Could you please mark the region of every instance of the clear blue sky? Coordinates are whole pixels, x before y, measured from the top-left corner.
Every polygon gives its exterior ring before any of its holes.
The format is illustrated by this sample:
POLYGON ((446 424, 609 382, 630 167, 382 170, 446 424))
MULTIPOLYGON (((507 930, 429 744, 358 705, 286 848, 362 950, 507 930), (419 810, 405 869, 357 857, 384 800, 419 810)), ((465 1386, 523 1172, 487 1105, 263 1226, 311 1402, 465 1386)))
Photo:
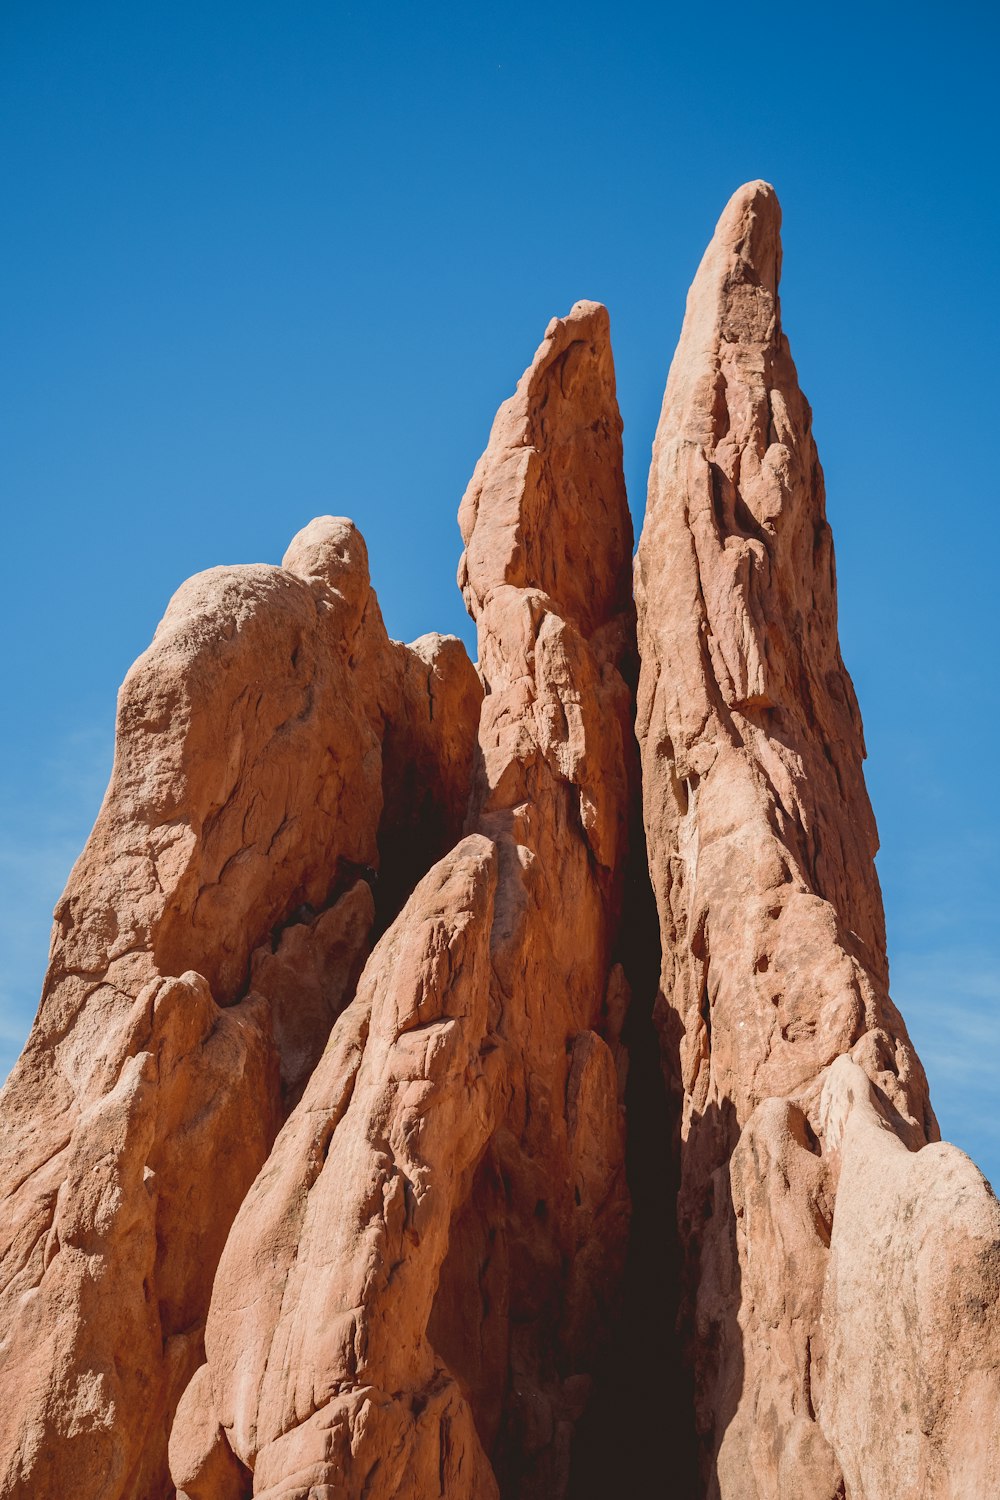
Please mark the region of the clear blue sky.
POLYGON ((29 1028, 44 966, 51 909, 95 814, 110 765, 115 689, 181 579, 215 563, 279 559, 290 536, 316 512, 350 513, 365 531, 388 628, 406 639, 433 627, 470 635, 455 584, 457 504, 493 418, 553 315, 585 296, 610 306, 633 509, 641 521, 650 442, 689 280, 725 200, 744 179, 775 182, 785 213, 784 319, 815 418, 838 550, 843 648, 865 716, 896 997, 926 1062, 943 1129, 1000 1183, 1000 796, 997 779, 997 242, 996 7, 984 5, 747 5, 294 3, 60 4, 7 0, 0 21, 4 425, 0 438, 6 564, 1 594, 5 722, 0 754, 0 1077, 29 1028))

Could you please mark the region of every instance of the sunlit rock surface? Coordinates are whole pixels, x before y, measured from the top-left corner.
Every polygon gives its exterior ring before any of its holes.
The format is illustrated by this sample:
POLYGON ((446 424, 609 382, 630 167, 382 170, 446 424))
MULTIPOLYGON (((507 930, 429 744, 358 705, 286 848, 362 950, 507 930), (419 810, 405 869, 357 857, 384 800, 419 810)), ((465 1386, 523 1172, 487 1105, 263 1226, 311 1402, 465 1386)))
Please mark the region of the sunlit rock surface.
POLYGON ((294 538, 280 566, 218 567, 183 584, 120 693, 113 780, 58 909, 42 1001, 26 1049, 0 1096, 0 1500, 433 1500, 580 1500, 628 1493, 728 1500, 994 1500, 1000 1487, 1000 1208, 971 1161, 939 1140, 923 1071, 891 999, 860 716, 838 646, 833 551, 810 416, 780 324, 780 214, 773 188, 755 181, 728 204, 694 282, 657 432, 635 575, 607 310, 587 301, 556 319, 496 421, 461 505, 459 586, 479 632, 476 667, 456 638, 429 633, 406 647, 386 635, 360 534, 348 519, 320 516, 294 538))

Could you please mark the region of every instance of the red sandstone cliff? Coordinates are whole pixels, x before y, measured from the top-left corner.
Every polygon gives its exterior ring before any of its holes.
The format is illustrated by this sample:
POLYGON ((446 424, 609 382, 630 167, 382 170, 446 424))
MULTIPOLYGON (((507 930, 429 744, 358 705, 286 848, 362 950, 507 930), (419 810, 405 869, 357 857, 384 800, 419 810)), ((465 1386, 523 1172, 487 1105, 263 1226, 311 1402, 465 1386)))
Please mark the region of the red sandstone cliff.
MULTIPOLYGON (((556 319, 494 427, 461 506, 460 586, 479 633, 478 672, 457 640, 429 634, 407 647, 386 637, 359 533, 349 521, 321 517, 294 539, 280 567, 219 568, 185 583, 120 693, 114 774, 97 823, 59 905, 40 1014, 0 1103, 0 1500, 190 1500, 553 1497, 615 1492, 615 1452, 637 1444, 627 1413, 659 1425, 645 1361, 693 1379, 693 1404, 661 1416, 698 1449, 700 1477, 683 1492, 738 1500, 991 1500, 1000 1490, 1000 1209, 969 1159, 939 1142, 924 1075, 891 999, 858 705, 838 650, 833 553, 811 423, 779 321, 780 217, 773 189, 755 182, 733 196, 697 275, 662 408, 635 579, 607 311, 589 302, 556 319), (654 1007, 649 966, 661 968, 654 1018, 677 1130, 645 1106, 657 1044, 640 1025, 628 1113, 623 1025, 654 1007), (654 1280, 679 1276, 680 1335, 643 1336, 643 1297, 625 1284, 638 1266, 654 1280), (660 938, 641 921, 640 803, 660 938), (676 1255, 648 1245, 651 1200, 676 1219, 676 1255), (675 1136, 680 1189, 665 1164, 675 1136)), ((680 1455, 658 1456, 643 1492, 679 1494, 680 1455)))

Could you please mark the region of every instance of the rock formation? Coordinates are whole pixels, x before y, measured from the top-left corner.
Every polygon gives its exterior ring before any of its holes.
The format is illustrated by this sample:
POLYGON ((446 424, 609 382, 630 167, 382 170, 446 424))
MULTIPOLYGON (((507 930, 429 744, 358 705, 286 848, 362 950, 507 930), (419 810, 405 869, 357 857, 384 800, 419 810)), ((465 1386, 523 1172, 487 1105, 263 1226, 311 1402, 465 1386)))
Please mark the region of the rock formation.
POLYGON ((977 1426, 1000 1415, 1000 1348, 996 1308, 1000 1215, 986 1183, 961 1154, 939 1145, 925 1077, 889 994, 882 905, 873 860, 878 841, 862 774, 864 750, 859 712, 838 648, 833 553, 811 420, 779 321, 780 215, 773 188, 758 182, 739 190, 724 212, 691 290, 655 440, 646 517, 635 566, 641 665, 638 719, 650 871, 660 914, 663 960, 659 1017, 666 1066, 681 1095, 679 1229, 686 1260, 688 1331, 707 1493, 737 1500, 833 1500, 846 1492, 854 1500, 996 1493, 1000 1477, 977 1426))
MULTIPOLYGON (((693 1373, 693 1408, 669 1415, 700 1452, 697 1495, 726 1500, 990 1500, 1000 1489, 1000 1207, 969 1159, 939 1141, 923 1072, 891 999, 859 710, 838 650, 833 552, 811 422, 779 320, 780 216, 772 188, 755 182, 734 195, 698 272, 662 408, 635 576, 607 311, 585 302, 553 323, 494 428, 462 503, 459 584, 478 631, 478 673, 455 638, 388 639, 353 523, 325 516, 298 533, 280 567, 217 568, 184 584, 121 690, 112 784, 58 910, 38 1020, 0 1102, 0 1500, 391 1500, 546 1500, 615 1492, 614 1464, 580 1456, 634 1443, 627 1390, 655 1387, 620 1351, 642 1349, 643 1296, 623 1296, 627 1265, 679 1283, 680 1343, 664 1333, 656 1364, 693 1373), (679 1188, 662 1164, 672 1133, 648 1099, 657 1049, 641 1025, 627 1117, 625 1023, 654 1009, 664 1074, 675 1101, 679 1188), (639 1128, 663 1134, 652 1153, 629 1151, 637 1202, 676 1211, 677 1255, 649 1256, 649 1213, 630 1214, 625 1139, 639 1128), (643 929, 641 809, 660 936, 643 929)), ((671 1453, 640 1492, 674 1494, 682 1463, 671 1453)))
POLYGON ((202 1396, 182 1406, 171 1449, 174 1480, 191 1500, 221 1500, 222 1457, 235 1496, 241 1468, 261 1496, 465 1496, 565 1494, 572 1427, 587 1397, 587 1373, 613 1305, 628 1225, 615 1045, 626 999, 614 952, 629 793, 630 696, 617 666, 631 646, 631 530, 621 472, 620 428, 605 309, 580 303, 565 320, 555 320, 513 399, 502 407, 460 513, 466 546, 459 577, 478 627, 485 694, 467 836, 425 876, 370 956, 357 991, 236 1220, 218 1271, 206 1333, 207 1369, 195 1378, 215 1404, 206 1428, 202 1396), (594 547, 587 589, 571 561, 582 536, 594 547), (544 513, 546 528, 531 548, 523 544, 528 520, 544 513))
POLYGON ((481 695, 472 666, 456 641, 430 636, 409 649, 388 640, 370 584, 364 543, 351 523, 324 518, 296 536, 281 567, 218 568, 191 580, 176 593, 149 649, 130 672, 120 694, 114 774, 96 825, 56 911, 51 959, 35 1027, 3 1094, 0 1172, 0 1495, 150 1498, 164 1494, 167 1438, 175 1404, 202 1357, 202 1331, 215 1268, 235 1213, 269 1151, 282 1114, 282 1082, 293 1097, 307 1076, 365 956, 375 905, 367 882, 378 866, 381 807, 398 796, 382 746, 390 733, 429 768, 425 794, 441 815, 430 819, 445 849, 460 829, 481 695), (298 961, 295 1004, 282 973, 293 953, 298 961))

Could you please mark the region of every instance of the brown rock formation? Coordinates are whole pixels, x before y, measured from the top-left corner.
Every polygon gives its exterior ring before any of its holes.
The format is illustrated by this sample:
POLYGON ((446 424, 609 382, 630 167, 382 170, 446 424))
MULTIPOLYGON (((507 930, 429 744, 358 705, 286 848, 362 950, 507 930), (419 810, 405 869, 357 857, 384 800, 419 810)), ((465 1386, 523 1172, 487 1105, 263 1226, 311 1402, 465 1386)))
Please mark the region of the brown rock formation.
POLYGON ((773 189, 755 182, 733 196, 693 284, 655 440, 647 514, 635 567, 641 668, 638 732, 642 749, 645 820, 663 944, 661 1027, 668 1066, 682 1094, 679 1225, 687 1260, 691 1354, 696 1372, 696 1414, 710 1496, 831 1499, 846 1492, 855 1500, 957 1494, 945 1474, 965 1473, 963 1495, 994 1493, 997 1477, 973 1424, 998 1410, 998 1346, 985 1311, 1000 1249, 996 1203, 979 1174, 952 1148, 922 1147, 937 1136, 923 1072, 888 994, 883 915, 873 860, 878 841, 861 771, 864 749, 856 700, 838 650, 833 552, 811 422, 779 321, 780 215, 773 189), (930 1387, 915 1395, 931 1349, 941 1347, 930 1387), (935 1204, 909 1222, 918 1183, 935 1204), (962 1344, 946 1383, 944 1345, 962 1344), (948 1284, 935 1284, 932 1266, 948 1266, 948 1284), (962 1315, 963 1297, 983 1312, 962 1315))
MULTIPOLYGON (((473 1194, 483 1202, 477 1256, 446 1262, 432 1328, 459 1371, 468 1344, 476 1358, 507 1342, 507 1392, 492 1453, 502 1493, 529 1497, 562 1496, 568 1481, 570 1441, 615 1304, 627 1233, 628 1202, 623 1170, 624 1124, 619 1107, 620 1033, 627 997, 616 953, 633 763, 632 700, 622 675, 634 656, 634 617, 630 589, 632 533, 622 470, 621 434, 606 309, 581 301, 564 320, 555 318, 514 396, 502 406, 458 514, 465 546, 458 579, 478 629, 480 670, 486 685, 470 822, 495 842, 501 866, 491 952, 498 1012, 495 1025, 509 1059, 505 1113, 473 1194), (486 1275, 499 1284, 506 1311, 469 1315, 486 1275)), ((483 1392, 476 1418, 488 1441, 494 1428, 497 1394, 483 1391, 489 1372, 477 1368, 467 1383, 483 1392)))
POLYGON ((567 319, 555 320, 514 398, 502 407, 460 513, 467 550, 459 574, 479 628, 481 666, 486 682, 469 835, 424 878, 371 956, 356 994, 234 1225, 216 1279, 206 1339, 214 1418, 193 1397, 177 1419, 175 1478, 192 1500, 220 1498, 218 1449, 198 1434, 222 1432, 261 1496, 464 1496, 565 1494, 571 1433, 614 1298, 628 1225, 615 1053, 623 1003, 621 970, 612 965, 628 804, 629 693, 616 666, 630 638, 630 538, 606 311, 579 303, 567 319), (586 592, 573 559, 582 537, 593 550, 586 592), (545 515, 543 534, 525 545, 529 518, 545 515))
POLYGON ((382 759, 383 740, 408 743, 424 770, 427 805, 418 814, 446 848, 462 820, 454 808, 467 797, 480 690, 459 643, 431 636, 410 649, 388 641, 369 582, 364 543, 350 522, 322 518, 296 536, 281 567, 222 568, 193 578, 175 594, 151 647, 130 671, 120 695, 114 774, 97 823, 57 909, 51 958, 39 1013, 24 1053, 3 1091, 0 1175, 0 1495, 155 1496, 164 1493, 168 1428, 176 1401, 202 1357, 201 1333, 215 1267, 236 1210, 265 1159, 280 1120, 279 1067, 291 1098, 301 1087, 364 960, 373 913, 371 893, 357 873, 376 869, 382 801, 397 798, 402 754, 382 759), (290 1006, 283 971, 294 954, 298 972, 297 1005, 290 1006), (271 930, 289 923, 275 947, 271 930))
POLYGON ((830 1156, 837 1201, 821 1313, 828 1340, 825 1375, 817 1403, 819 1420, 842 1466, 848 1497, 894 1496, 894 1500, 986 1500, 1000 1492, 1000 1208, 976 1167, 961 1151, 945 1143, 929 1144, 916 1153, 905 1148, 883 1096, 860 1067, 844 1056, 831 1066, 821 1100, 824 1154, 830 1156))
POLYGON ((859 710, 838 650, 833 553, 810 417, 779 322, 779 214, 773 190, 755 182, 733 197, 697 275, 662 409, 636 571, 642 792, 633 727, 636 637, 629 522, 607 311, 587 302, 555 321, 493 428, 460 509, 460 586, 479 633, 479 673, 453 637, 388 640, 356 528, 324 516, 295 537, 280 567, 217 568, 184 584, 121 692, 114 773, 99 819, 57 909, 50 966, 34 1031, 0 1098, 0 1500, 431 1500, 533 1500, 696 1491, 675 1448, 697 1437, 704 1495, 720 1500, 993 1500, 1000 1488, 1000 1207, 971 1162, 938 1140, 924 1075, 891 1000, 859 710), (680 1359, 667 1324, 680 1297, 694 1411, 662 1411, 680 1359), (677 1105, 680 1186, 675 1194, 659 1051, 677 1105), (641 799, 662 954, 638 830, 641 799), (656 1472, 641 1476, 641 1424, 656 1472))
MULTIPOLYGON (((254 1493, 271 1497, 323 1493, 326 1485, 345 1495, 432 1494, 441 1466, 455 1495, 489 1494, 488 1469, 463 1395, 437 1357, 425 1333, 452 1216, 492 1127, 500 1053, 485 1047, 489 993, 489 940, 496 885, 496 852, 488 840, 468 838, 431 870, 377 946, 353 1001, 333 1029, 327 1050, 237 1218, 219 1268, 206 1335, 208 1366, 197 1378, 211 1391, 215 1421, 207 1424, 254 1474, 254 1493)), ((175 1463, 174 1478, 194 1500, 215 1500, 220 1447, 196 1443, 195 1431, 206 1422, 202 1401, 190 1400, 179 1411, 171 1449, 186 1455, 200 1446, 210 1464, 191 1473, 175 1463)))

